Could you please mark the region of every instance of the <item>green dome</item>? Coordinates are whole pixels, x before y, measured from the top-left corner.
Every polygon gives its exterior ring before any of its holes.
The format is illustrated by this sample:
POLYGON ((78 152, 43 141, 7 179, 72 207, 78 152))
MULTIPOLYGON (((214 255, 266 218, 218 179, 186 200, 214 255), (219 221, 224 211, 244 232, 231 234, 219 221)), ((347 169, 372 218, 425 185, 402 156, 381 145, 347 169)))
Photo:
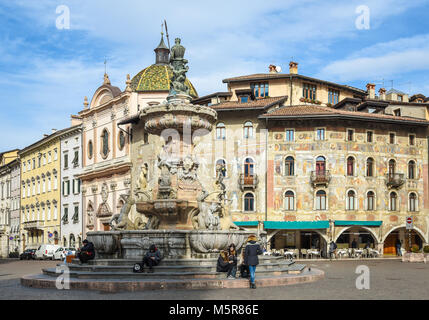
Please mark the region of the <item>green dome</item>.
MULTIPOLYGON (((170 66, 166 64, 154 64, 139 72, 131 81, 131 86, 132 90, 139 92, 170 91, 170 80, 172 76, 172 70, 170 66)), ((190 81, 187 78, 184 83, 189 87, 190 91, 190 95, 194 98, 199 97, 194 87, 190 81)))

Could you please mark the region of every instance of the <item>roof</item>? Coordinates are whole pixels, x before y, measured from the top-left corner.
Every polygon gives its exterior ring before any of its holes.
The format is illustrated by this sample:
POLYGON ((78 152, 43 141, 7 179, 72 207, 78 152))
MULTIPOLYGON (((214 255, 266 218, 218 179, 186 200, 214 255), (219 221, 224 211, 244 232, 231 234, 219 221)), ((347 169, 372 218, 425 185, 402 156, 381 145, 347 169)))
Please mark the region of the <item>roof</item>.
POLYGON ((396 123, 400 122, 404 124, 404 122, 417 125, 422 125, 426 126, 429 125, 428 121, 420 119, 381 114, 370 113, 362 112, 348 111, 331 108, 318 105, 298 105, 294 106, 286 106, 261 115, 260 118, 271 119, 276 119, 299 118, 303 119, 308 118, 337 118, 361 120, 384 121, 396 123))
POLYGON ((261 80, 280 79, 289 79, 290 77, 305 80, 322 83, 333 87, 337 87, 352 91, 358 93, 362 95, 366 95, 368 93, 365 91, 351 86, 339 84, 327 81, 309 77, 297 74, 293 74, 271 73, 261 73, 257 74, 254 74, 229 78, 223 80, 224 83, 236 82, 251 81, 261 80))
POLYGON ((230 101, 218 104, 213 105, 209 106, 217 111, 224 111, 249 109, 256 110, 265 110, 275 105, 284 103, 288 98, 288 96, 283 96, 279 97, 265 98, 253 100, 245 103, 241 103, 238 101, 230 101))
POLYGON ((393 88, 391 89, 386 93, 387 95, 393 93, 404 95, 405 95, 407 94, 403 92, 393 88))
MULTIPOLYGON (((131 83, 131 89, 140 92, 152 92, 161 91, 168 92, 170 89, 170 79, 172 78, 173 74, 172 70, 170 66, 165 64, 154 64, 139 72, 137 75, 132 78, 131 83)), ((186 78, 185 83, 189 88, 191 96, 197 99, 198 95, 196 90, 190 81, 186 78)))
POLYGON ((216 93, 209 94, 192 100, 192 103, 197 103, 204 100, 216 97, 227 97, 232 96, 232 93, 230 92, 214 92, 216 93))

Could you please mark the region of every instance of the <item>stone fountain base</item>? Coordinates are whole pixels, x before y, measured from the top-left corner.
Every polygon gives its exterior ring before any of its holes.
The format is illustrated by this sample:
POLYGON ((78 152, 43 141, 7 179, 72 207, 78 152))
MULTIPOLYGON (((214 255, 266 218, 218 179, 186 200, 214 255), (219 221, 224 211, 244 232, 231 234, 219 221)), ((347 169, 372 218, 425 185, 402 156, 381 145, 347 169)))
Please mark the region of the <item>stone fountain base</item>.
MULTIPOLYGON (((142 259, 143 255, 148 251, 151 244, 155 244, 165 258, 210 258, 217 257, 221 250, 226 250, 231 243, 235 244, 238 252, 241 249, 250 235, 255 233, 254 231, 240 230, 223 231, 217 230, 138 230, 134 231, 107 231, 87 232, 87 239, 95 244, 96 258, 101 259, 117 258, 128 259, 142 259)), ((262 239, 266 238, 266 233, 262 231, 259 235, 262 239)))

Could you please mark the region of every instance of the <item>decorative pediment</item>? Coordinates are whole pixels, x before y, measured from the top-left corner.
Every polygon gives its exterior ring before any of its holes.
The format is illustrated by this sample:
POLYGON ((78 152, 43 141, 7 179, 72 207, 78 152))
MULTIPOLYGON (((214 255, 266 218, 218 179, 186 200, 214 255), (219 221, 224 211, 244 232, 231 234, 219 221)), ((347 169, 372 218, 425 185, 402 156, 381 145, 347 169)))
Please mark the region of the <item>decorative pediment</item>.
POLYGON ((112 212, 108 204, 104 202, 102 203, 101 203, 97 211, 97 217, 108 217, 112 216, 112 212))

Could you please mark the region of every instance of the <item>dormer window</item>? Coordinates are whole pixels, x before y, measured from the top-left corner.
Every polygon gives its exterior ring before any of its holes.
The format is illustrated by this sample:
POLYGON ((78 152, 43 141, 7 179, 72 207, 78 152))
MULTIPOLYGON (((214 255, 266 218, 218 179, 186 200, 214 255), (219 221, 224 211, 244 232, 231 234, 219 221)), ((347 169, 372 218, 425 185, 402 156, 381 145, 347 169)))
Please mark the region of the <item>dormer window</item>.
POLYGON ((401 116, 401 110, 400 109, 396 109, 393 111, 395 116, 401 116))
POLYGON ((247 96, 240 96, 240 103, 247 103, 249 99, 249 97, 247 96))
POLYGON ((269 87, 268 82, 263 82, 259 83, 252 83, 251 85, 251 89, 256 99, 257 98, 264 98, 269 96, 269 87))
POLYGON ((338 90, 330 89, 329 88, 328 95, 328 103, 329 103, 333 105, 337 104, 339 102, 339 98, 340 92, 338 90))
POLYGON ((317 88, 316 86, 312 84, 304 83, 303 86, 303 98, 309 99, 312 100, 316 100, 316 94, 317 88))
POLYGON ((397 97, 397 101, 398 101, 402 102, 403 100, 403 96, 402 95, 398 95, 397 97))

